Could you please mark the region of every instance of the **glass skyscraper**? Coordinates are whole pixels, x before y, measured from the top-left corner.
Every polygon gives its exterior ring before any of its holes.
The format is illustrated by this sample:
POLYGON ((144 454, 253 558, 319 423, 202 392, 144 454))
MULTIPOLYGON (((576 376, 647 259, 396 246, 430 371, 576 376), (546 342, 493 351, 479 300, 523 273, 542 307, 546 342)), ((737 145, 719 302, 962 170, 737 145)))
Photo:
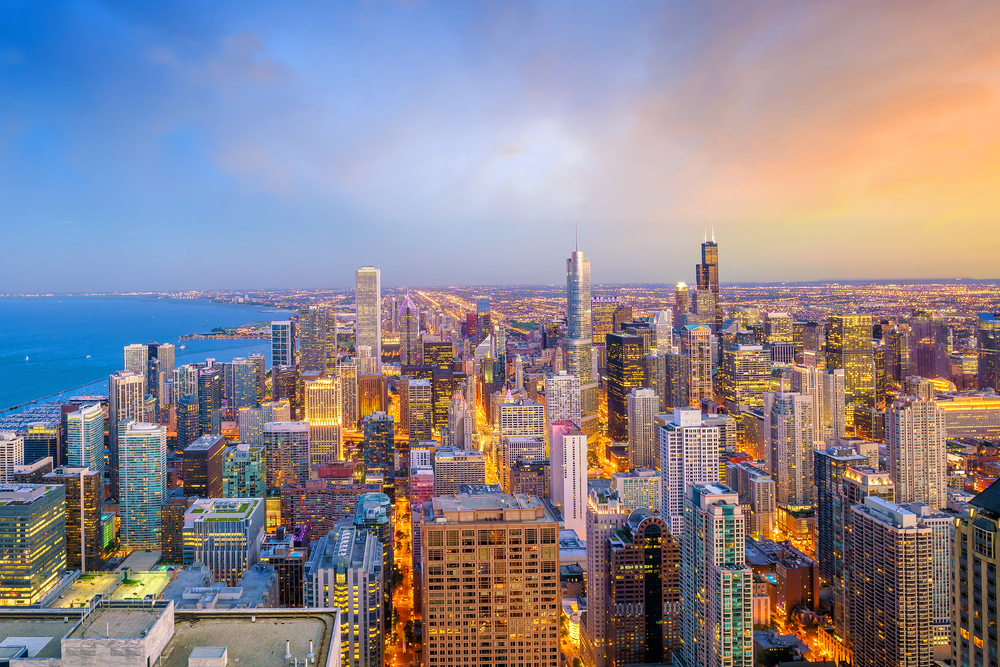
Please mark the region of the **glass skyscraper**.
POLYGON ((579 376, 581 384, 581 429, 585 434, 592 435, 596 434, 598 415, 598 386, 593 376, 592 329, 592 307, 590 262, 580 250, 575 250, 567 261, 567 332, 563 342, 566 356, 566 369, 569 374, 579 376))
POLYGON ((123 425, 122 432, 120 466, 121 503, 120 507, 122 547, 127 550, 160 548, 162 531, 161 509, 167 485, 166 474, 166 426, 147 423, 130 422, 123 425))
POLYGON ((357 319, 356 332, 356 346, 369 346, 376 365, 376 370, 381 370, 381 315, 381 302, 380 271, 372 266, 364 266, 356 271, 356 282, 355 286, 357 319))
POLYGON ((103 475, 105 470, 104 445, 105 418, 101 404, 82 405, 78 410, 67 415, 67 462, 70 467, 80 468, 84 467, 100 472, 102 480, 100 496, 103 500, 103 475))

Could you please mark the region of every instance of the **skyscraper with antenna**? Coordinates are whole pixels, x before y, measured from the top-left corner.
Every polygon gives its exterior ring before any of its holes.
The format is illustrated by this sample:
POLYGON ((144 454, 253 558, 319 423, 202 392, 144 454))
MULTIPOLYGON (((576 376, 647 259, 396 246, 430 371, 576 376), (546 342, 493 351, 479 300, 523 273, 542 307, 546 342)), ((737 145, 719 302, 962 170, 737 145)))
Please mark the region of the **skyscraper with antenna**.
POLYGON ((566 368, 569 374, 579 376, 581 385, 581 431, 588 435, 596 434, 598 423, 598 389, 596 380, 593 376, 592 335, 592 308, 590 262, 578 248, 578 231, 576 248, 567 261, 567 332, 564 342, 566 357, 566 368))
POLYGON ((699 291, 711 291, 715 298, 715 324, 714 331, 719 331, 722 327, 722 310, 719 297, 718 250, 713 225, 711 242, 708 239, 707 226, 706 224, 704 239, 701 249, 701 264, 696 265, 696 284, 699 291))

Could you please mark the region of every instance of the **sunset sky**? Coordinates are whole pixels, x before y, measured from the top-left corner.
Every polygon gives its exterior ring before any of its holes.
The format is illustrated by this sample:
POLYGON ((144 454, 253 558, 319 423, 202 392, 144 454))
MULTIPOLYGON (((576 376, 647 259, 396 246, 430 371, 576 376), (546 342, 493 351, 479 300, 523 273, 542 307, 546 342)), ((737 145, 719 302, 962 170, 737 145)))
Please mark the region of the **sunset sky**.
POLYGON ((357 265, 376 263, 386 286, 563 282, 577 218, 581 250, 591 257, 594 283, 692 281, 705 225, 716 228, 722 282, 953 277, 1000 278, 1000 3, 908 1, 670 2, 49 2, 0 0, 0 228, 4 256, 0 293, 85 290, 337 287, 350 285, 357 265))

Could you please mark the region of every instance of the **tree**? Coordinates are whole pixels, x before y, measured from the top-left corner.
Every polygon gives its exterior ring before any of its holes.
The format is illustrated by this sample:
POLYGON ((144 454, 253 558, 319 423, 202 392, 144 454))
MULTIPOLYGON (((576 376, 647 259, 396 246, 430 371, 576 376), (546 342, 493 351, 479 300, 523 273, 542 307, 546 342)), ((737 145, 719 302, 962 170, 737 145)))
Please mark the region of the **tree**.
POLYGON ((407 643, 408 644, 412 644, 414 640, 414 624, 412 619, 409 619, 404 626, 404 637, 407 643))

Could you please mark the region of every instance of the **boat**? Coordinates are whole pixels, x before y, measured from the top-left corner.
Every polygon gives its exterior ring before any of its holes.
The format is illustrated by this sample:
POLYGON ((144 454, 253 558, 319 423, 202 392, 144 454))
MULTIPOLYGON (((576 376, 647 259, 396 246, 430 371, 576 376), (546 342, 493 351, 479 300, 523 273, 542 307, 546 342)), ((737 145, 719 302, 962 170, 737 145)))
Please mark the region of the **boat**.
POLYGON ((28 360, 29 362, 29 358, 27 355, 25 358, 26 363, 28 360))

